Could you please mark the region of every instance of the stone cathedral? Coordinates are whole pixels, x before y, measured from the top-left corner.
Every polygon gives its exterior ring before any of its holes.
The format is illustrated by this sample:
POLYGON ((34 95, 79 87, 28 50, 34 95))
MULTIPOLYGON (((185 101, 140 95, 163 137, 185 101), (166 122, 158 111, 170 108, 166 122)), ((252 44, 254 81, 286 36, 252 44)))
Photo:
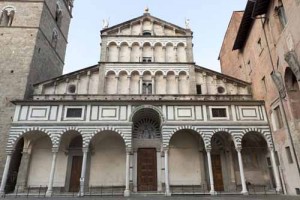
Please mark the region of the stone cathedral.
POLYGON ((127 196, 138 193, 156 193, 168 196, 176 194, 197 192, 214 195, 220 192, 249 194, 247 185, 261 186, 270 191, 280 191, 281 187, 272 138, 263 101, 252 100, 250 83, 195 65, 193 57, 193 34, 189 27, 189 21, 184 28, 152 16, 147 8, 143 15, 117 25, 109 27, 106 21, 101 32, 101 55, 100 62, 93 66, 37 83, 33 87, 33 99, 20 99, 13 101, 16 107, 6 146, 6 161, 0 189, 1 194, 17 191, 25 192, 27 188, 35 189, 42 186, 46 188, 48 196, 59 193, 78 193, 81 197, 91 192, 96 195, 112 188, 127 196))

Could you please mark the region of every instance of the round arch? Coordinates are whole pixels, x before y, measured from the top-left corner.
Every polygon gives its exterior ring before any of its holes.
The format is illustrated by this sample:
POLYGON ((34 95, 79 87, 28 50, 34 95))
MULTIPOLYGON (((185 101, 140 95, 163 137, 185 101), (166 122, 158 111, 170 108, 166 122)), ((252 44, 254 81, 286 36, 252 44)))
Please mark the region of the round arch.
POLYGON ((114 132, 120 135, 122 138, 124 142, 126 147, 131 147, 131 145, 130 140, 127 139, 124 133, 117 129, 112 127, 102 127, 104 128, 100 128, 95 131, 90 135, 88 137, 84 136, 83 139, 83 147, 89 147, 91 140, 98 134, 102 134, 104 132, 108 132, 109 135, 109 132, 114 132))
POLYGON ((151 105, 141 105, 143 106, 139 106, 135 108, 131 114, 129 119, 131 123, 132 121, 133 123, 133 119, 137 112, 138 112, 144 109, 151 109, 157 113, 159 115, 161 123, 164 122, 165 122, 165 118, 163 114, 159 108, 151 105))

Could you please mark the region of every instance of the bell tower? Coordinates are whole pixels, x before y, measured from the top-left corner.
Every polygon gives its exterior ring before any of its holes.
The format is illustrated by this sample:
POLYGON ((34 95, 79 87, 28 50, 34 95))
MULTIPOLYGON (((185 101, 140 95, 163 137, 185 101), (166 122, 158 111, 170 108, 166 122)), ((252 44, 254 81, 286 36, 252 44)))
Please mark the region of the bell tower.
POLYGON ((0 95, 0 172, 3 172, 3 165, 5 157, 5 144, 7 140, 7 136, 14 111, 14 106, 11 101, 17 99, 30 99, 32 94, 32 88, 33 84, 61 75, 63 71, 70 22, 72 17, 73 0, 48 0, 26 1, 12 0, 8 1, 0 1, 0 95))

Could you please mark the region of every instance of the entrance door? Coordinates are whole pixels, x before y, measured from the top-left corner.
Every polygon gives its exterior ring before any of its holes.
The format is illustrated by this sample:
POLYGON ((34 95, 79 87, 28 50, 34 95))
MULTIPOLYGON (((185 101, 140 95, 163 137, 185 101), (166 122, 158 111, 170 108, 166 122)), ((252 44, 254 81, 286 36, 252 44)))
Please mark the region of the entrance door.
POLYGON ((138 191, 157 191, 157 168, 156 153, 156 149, 138 149, 138 169, 137 176, 138 191))
POLYGON ((82 165, 82 156, 73 156, 72 161, 71 175, 70 179, 70 183, 69 192, 79 192, 80 184, 81 169, 82 165))
POLYGON ((223 177, 222 174, 222 168, 220 155, 212 155, 212 162, 213 174, 215 190, 218 191, 224 191, 223 177))

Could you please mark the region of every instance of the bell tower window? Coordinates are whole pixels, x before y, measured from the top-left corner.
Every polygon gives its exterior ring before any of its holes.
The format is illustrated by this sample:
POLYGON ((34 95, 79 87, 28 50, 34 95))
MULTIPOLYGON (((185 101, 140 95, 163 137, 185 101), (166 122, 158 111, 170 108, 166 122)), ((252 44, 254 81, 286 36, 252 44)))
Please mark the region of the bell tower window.
POLYGON ((61 25, 63 14, 61 6, 59 1, 57 1, 56 5, 55 20, 58 26, 60 27, 61 25))
POLYGON ((11 6, 6 6, 8 7, 4 7, 1 12, 0 19, 0 26, 12 26, 12 24, 15 14, 15 8, 11 6))

